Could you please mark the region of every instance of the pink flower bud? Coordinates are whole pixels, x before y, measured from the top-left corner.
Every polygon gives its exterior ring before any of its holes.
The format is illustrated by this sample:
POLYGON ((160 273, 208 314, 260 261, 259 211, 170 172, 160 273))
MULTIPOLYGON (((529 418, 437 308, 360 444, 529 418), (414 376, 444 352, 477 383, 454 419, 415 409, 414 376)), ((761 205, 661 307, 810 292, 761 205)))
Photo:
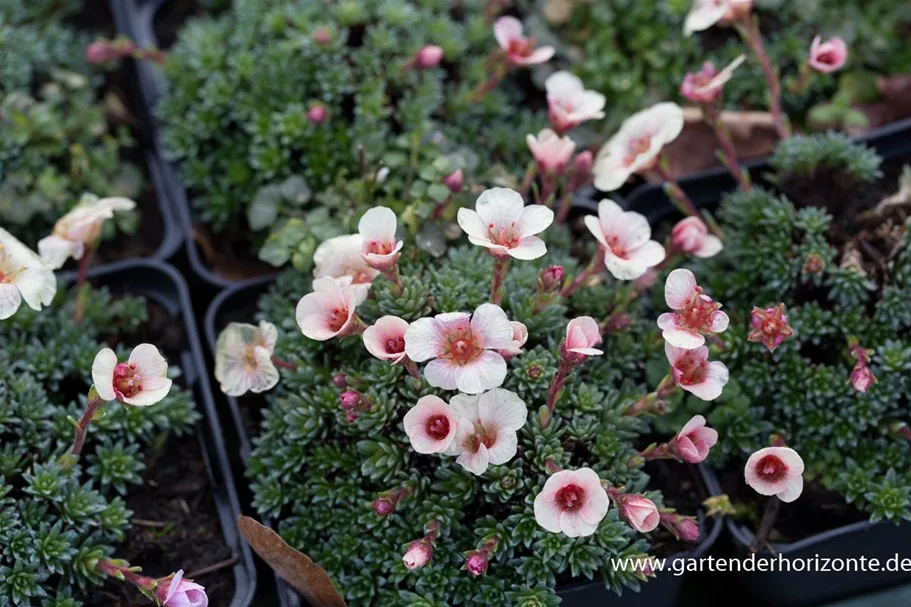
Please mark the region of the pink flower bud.
POLYGON ((870 367, 863 363, 859 362, 855 366, 850 376, 850 382, 856 391, 863 393, 867 391, 873 383, 878 381, 871 371, 870 367))
POLYGON ((721 71, 717 70, 711 62, 704 63, 703 68, 698 72, 688 73, 681 84, 680 93, 686 99, 695 103, 706 104, 712 104, 721 97, 724 85, 728 82, 739 65, 745 60, 746 56, 742 55, 721 71))
POLYGON ((676 249, 684 253, 691 254, 701 258, 709 258, 721 251, 723 247, 721 240, 716 236, 710 234, 706 225, 699 217, 689 216, 677 223, 672 230, 672 243, 676 249))
POLYGON ((109 62, 117 58, 118 54, 108 41, 104 40, 100 40, 89 44, 86 48, 86 59, 89 64, 93 65, 97 65, 109 62))
POLYGON ((208 599, 203 586, 183 577, 185 573, 181 570, 171 576, 157 580, 157 584, 154 594, 159 604, 165 607, 208 607, 208 599))
POLYGON ((468 555, 466 562, 466 569, 474 576, 480 576, 485 574, 488 568, 489 562, 488 558, 483 551, 474 551, 468 555))
POLYGON ((584 150, 576 155, 573 161, 573 189, 578 189, 588 184, 592 181, 592 169, 594 162, 594 158, 593 153, 589 150, 584 150))
POLYGON ((307 112, 307 118, 311 124, 317 125, 323 123, 328 117, 328 112, 324 105, 320 103, 314 103, 307 112))
POLYGON ((328 45, 332 40, 332 33, 328 28, 324 27, 319 27, 313 34, 312 38, 315 43, 321 46, 328 45))
POLYGON ((373 505, 375 513, 379 516, 387 516, 393 513, 396 505, 392 499, 384 496, 376 499, 373 505))
POLYGON ((848 55, 848 50, 845 42, 840 37, 835 37, 823 43, 820 36, 816 36, 812 42, 809 54, 808 65, 814 70, 821 73, 831 73, 839 69, 845 65, 848 55))
POLYGON ((427 69, 432 68, 438 65, 443 57, 443 50, 441 47, 434 45, 427 45, 420 49, 416 54, 413 62, 415 66, 420 69, 427 69))
POLYGON ((660 521, 660 515, 656 506, 652 501, 640 495, 634 494, 620 494, 616 492, 620 495, 616 498, 617 506, 621 515, 633 528, 642 533, 653 531, 658 525, 660 521))
POLYGON ((679 536, 682 541, 693 543, 697 542, 700 537, 700 532, 698 524, 694 517, 686 516, 680 518, 676 525, 679 536))
POLYGON ((343 388, 347 387, 347 376, 343 373, 337 373, 333 375, 332 380, 334 385, 339 388, 343 388))
POLYGON ((353 410, 360 406, 362 397, 357 391, 349 390, 340 394, 340 403, 342 408, 346 410, 353 410))
POLYGON ((430 542, 421 539, 411 542, 403 558, 403 562, 406 567, 411 570, 423 567, 429 563, 433 555, 433 547, 430 542))
POLYGON ((803 269, 804 273, 813 275, 822 273, 825 267, 825 264, 821 256, 815 254, 811 254, 806 257, 803 269))
POLYGON ((563 285, 565 277, 565 272, 563 266, 557 265, 551 265, 540 273, 538 281, 538 285, 539 291, 547 293, 559 291, 563 285))
POLYGON ((443 178, 442 183, 454 194, 455 194, 461 191, 464 185, 464 175, 462 169, 458 169, 443 178))

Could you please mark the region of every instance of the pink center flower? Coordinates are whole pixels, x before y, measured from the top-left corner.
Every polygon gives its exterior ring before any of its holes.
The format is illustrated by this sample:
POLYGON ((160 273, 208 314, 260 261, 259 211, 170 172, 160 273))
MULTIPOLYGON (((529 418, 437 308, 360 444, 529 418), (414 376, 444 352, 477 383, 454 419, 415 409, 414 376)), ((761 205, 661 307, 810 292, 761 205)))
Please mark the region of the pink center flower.
POLYGON ((705 343, 704 335, 722 332, 727 329, 729 322, 728 316, 720 311, 721 305, 713 301, 697 284, 694 274, 690 270, 678 269, 669 274, 665 287, 665 297, 667 305, 676 312, 660 314, 657 324, 663 331, 664 338, 669 344, 678 348, 689 349, 697 348, 705 343))
POLYGON ((522 196, 516 191, 506 188, 492 188, 482 193, 477 200, 475 210, 460 208, 457 216, 458 224, 467 235, 471 243, 488 249, 494 257, 505 258, 509 257, 525 260, 537 259, 546 253, 545 243, 537 235, 552 224, 554 215, 552 210, 542 205, 531 205, 526 207, 522 196))
POLYGON ((838 37, 835 37, 823 43, 820 36, 816 36, 812 42, 808 59, 808 63, 811 68, 822 73, 831 73, 838 70, 845 65, 848 57, 848 51, 845 41, 838 37))
POLYGON ((561 137, 551 129, 543 129, 536 137, 530 134, 526 136, 526 141, 536 160, 539 172, 543 175, 561 175, 575 150, 575 144, 569 136, 561 137))
POLYGON ((548 115, 554 131, 561 134, 570 130, 588 120, 603 118, 606 99, 601 93, 585 90, 583 83, 578 77, 567 71, 558 71, 549 76, 545 82, 545 86, 549 109, 548 115))
POLYGON ((721 97, 724 85, 729 81, 735 71, 745 59, 745 55, 741 55, 721 71, 717 71, 711 62, 706 62, 700 71, 686 75, 680 87, 680 91, 684 98, 695 103, 706 104, 714 103, 721 97))
POLYGON ((585 489, 575 484, 569 484, 560 489, 555 496, 555 500, 557 504, 563 512, 572 512, 582 507, 585 502, 585 489))
POLYGON ((405 334, 409 326, 406 320, 390 315, 378 319, 375 324, 369 327, 364 331, 363 338, 365 346, 370 354, 379 359, 391 361, 393 364, 401 362, 406 358, 405 349, 405 334))
POLYGON ((527 418, 527 407, 517 394, 498 388, 476 396, 461 394, 454 396, 450 401, 449 405, 459 418, 459 425, 456 438, 446 453, 452 455, 458 455, 457 462, 472 473, 479 475, 486 471, 489 465, 499 465, 507 463, 515 456, 517 449, 517 431, 523 427, 527 418))
POLYGON ((384 207, 373 207, 363 214, 359 222, 359 235, 363 238, 362 251, 363 260, 372 268, 381 271, 388 270, 397 263, 400 251, 403 246, 403 242, 396 239, 397 223, 396 215, 391 209, 384 207))
POLYGON ((594 534, 609 509, 609 500, 597 474, 589 468, 582 468, 574 471, 564 470, 555 473, 549 477, 540 493, 534 499, 534 512, 537 523, 551 533, 563 533, 570 537, 588 536, 594 534))
POLYGON ((706 419, 701 415, 696 415, 688 421, 672 441, 671 452, 680 459, 689 463, 699 463, 705 460, 713 446, 717 443, 718 437, 717 431, 706 426, 706 419))
POLYGON ((797 499, 802 492, 804 463, 801 457, 792 449, 785 447, 768 447, 753 453, 748 460, 745 469, 745 479, 748 485, 762 495, 777 495, 783 502, 791 502, 797 499))
POLYGON ((440 453, 448 450, 456 438, 457 432, 461 422, 454 410, 438 397, 429 395, 421 398, 406 414, 403 420, 405 430, 415 451, 424 454, 440 453))
POLYGON ((651 228, 644 216, 635 212, 626 212, 613 200, 605 199, 599 202, 598 216, 588 215, 584 218, 585 225, 601 245, 604 251, 604 263, 610 273, 619 280, 633 280, 645 274, 648 269, 661 263, 665 258, 665 251, 662 245, 651 239, 651 228))
POLYGON ((681 252, 694 255, 701 258, 709 258, 721 251, 723 247, 721 240, 716 236, 710 234, 706 225, 699 217, 691 216, 685 218, 676 224, 672 231, 672 242, 675 248, 681 252))
POLYGON ((702 346, 689 350, 676 347, 666 341, 665 351, 672 368, 672 374, 677 385, 703 400, 710 401, 720 396, 729 378, 728 368, 721 362, 708 362, 708 347, 702 346))
POLYGON ((495 37, 499 45, 507 54, 510 65, 525 66, 546 62, 554 55, 555 49, 550 46, 541 47, 535 50, 533 38, 526 38, 523 34, 523 24, 513 16, 505 16, 497 19, 493 27, 495 37))
POLYGON ((774 351, 784 340, 794 335, 794 331, 789 325, 783 302, 772 308, 765 309, 754 307, 751 314, 752 329, 748 336, 749 341, 763 343, 770 351, 774 351))
POLYGON ((135 406, 149 406, 155 404, 165 398, 170 390, 172 382, 167 376, 167 363, 156 347, 150 344, 141 344, 133 349, 127 362, 119 363, 115 354, 111 349, 105 348, 96 355, 92 367, 92 375, 95 388, 101 398, 107 401, 117 401, 135 406))
POLYGON ((593 347, 602 341, 599 325, 592 317, 585 316, 573 319, 568 323, 566 334, 561 350, 561 354, 564 359, 573 364, 577 364, 584 361, 586 357, 601 355, 603 351, 593 347))

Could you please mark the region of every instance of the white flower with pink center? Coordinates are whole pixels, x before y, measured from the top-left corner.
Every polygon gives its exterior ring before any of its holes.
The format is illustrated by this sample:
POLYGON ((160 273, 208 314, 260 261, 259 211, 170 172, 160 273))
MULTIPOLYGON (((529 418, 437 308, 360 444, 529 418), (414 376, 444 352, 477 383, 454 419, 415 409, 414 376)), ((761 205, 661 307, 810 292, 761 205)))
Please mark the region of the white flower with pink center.
POLYGON ((661 314, 656 322, 663 331, 663 336, 667 343, 678 348, 691 349, 702 346, 705 342, 704 336, 725 331, 729 324, 729 318, 725 313, 720 311, 721 304, 715 302, 697 285, 695 276, 690 270, 676 269, 669 274, 665 287, 665 299, 667 304, 674 312, 661 314))
POLYGON ((570 160, 575 149, 575 144, 569 136, 562 137, 549 128, 540 131, 537 137, 530 134, 526 136, 526 141, 536 161, 539 173, 543 175, 556 174, 561 174, 570 160))
POLYGON ((92 367, 92 377, 95 389, 100 397, 106 401, 116 400, 124 404, 141 407, 154 405, 166 397, 172 385, 172 381, 167 376, 167 362, 154 345, 143 343, 133 349, 127 362, 119 362, 115 353, 109 348, 102 349, 95 357, 92 367))
POLYGON ((724 85, 730 80, 734 72, 745 60, 745 55, 741 55, 719 72, 711 62, 705 62, 701 71, 692 73, 688 73, 681 84, 680 91, 683 97, 690 101, 697 103, 712 103, 719 99, 722 93, 724 85))
POLYGON ((38 249, 41 256, 52 269, 61 268, 69 257, 79 260, 83 257, 86 245, 91 246, 98 240, 104 222, 114 216, 115 212, 132 210, 135 206, 135 202, 126 198, 118 197, 101 198, 86 195, 75 207, 56 222, 51 235, 38 241, 38 249))
POLYGON ((604 95, 595 91, 586 90, 580 78, 567 71, 557 71, 546 79, 545 86, 549 110, 548 115, 554 130, 560 133, 564 133, 574 128, 585 121, 604 118, 604 108, 607 100, 604 95))
POLYGON ((508 60, 511 65, 526 66, 547 62, 555 54, 555 49, 550 46, 544 46, 536 49, 534 45, 534 39, 525 37, 522 22, 511 16, 504 16, 497 19, 493 27, 495 37, 499 45, 507 54, 508 60))
POLYGON ((609 500, 597 474, 591 468, 581 468, 573 471, 567 470, 559 471, 549 477, 540 493, 534 499, 534 512, 537 523, 551 533, 563 533, 570 537, 581 537, 593 535, 609 510, 609 500))
POLYGON ((375 207, 370 209, 361 217, 358 227, 359 234, 362 238, 362 257, 371 268, 382 271, 387 270, 397 263, 399 257, 399 253, 403 246, 403 242, 396 239, 397 221, 396 215, 391 209, 384 207, 375 207))
POLYGON ((356 307, 362 303, 368 295, 369 285, 363 284, 352 284, 350 276, 340 279, 326 277, 313 280, 313 292, 302 297, 296 308, 296 321, 304 335, 314 340, 323 341, 339 336, 345 336, 355 331, 361 324, 355 313, 356 307))
POLYGON ((37 311, 52 303, 57 289, 57 282, 53 272, 41 258, 3 228, 0 228, 0 320, 11 317, 19 308, 23 300, 28 306, 37 311))
POLYGON ((705 418, 701 415, 696 415, 689 420, 677 434, 672 443, 673 453, 682 460, 689 463, 699 463, 705 460, 713 446, 717 443, 718 433, 715 429, 707 427, 705 418))
POLYGON ((673 102, 659 103, 628 118, 622 125, 620 129, 601 149, 596 157, 593 171, 595 178, 595 187, 603 191, 612 191, 619 188, 634 174, 646 171, 654 167, 664 146, 678 137, 684 127, 684 115, 682 109, 673 102))
POLYGON ((752 454, 746 463, 745 472, 746 483, 761 495, 770 496, 774 495, 784 502, 792 502, 798 498, 802 492, 803 482, 804 462, 797 452, 790 448, 784 447, 768 447, 759 450, 752 454))
POLYGON ((364 239, 359 233, 331 238, 321 243, 314 253, 314 278, 320 278, 329 277, 339 279, 347 277, 355 284, 370 284, 375 277, 380 274, 379 270, 370 267, 364 257, 364 239))
POLYGON ((599 324, 592 317, 584 316, 572 319, 567 325, 566 336, 561 349, 563 358, 569 358, 573 355, 581 360, 588 356, 602 355, 603 351, 593 347, 602 341, 599 324))
POLYGON ((277 328, 272 324, 262 320, 257 327, 251 324, 231 322, 221 333, 216 343, 215 362, 215 377, 219 381, 222 392, 230 396, 239 396, 248 392, 259 393, 269 390, 279 382, 280 375, 272 359, 278 336, 277 328))
POLYGON ((458 394, 450 400, 449 406, 461 419, 455 439, 446 453, 452 455, 458 455, 457 462, 467 470, 477 475, 484 473, 490 465, 499 465, 507 463, 514 457, 517 451, 517 433, 525 424, 528 411, 525 403, 516 393, 500 388, 496 388, 479 395, 458 394))
POLYGON ((381 360, 388 360, 394 364, 402 362, 406 358, 405 349, 405 334, 409 326, 408 322, 396 316, 388 315, 382 317, 364 331, 363 340, 366 348, 370 354, 381 360))
POLYGON ((552 210, 542 205, 525 206, 522 196, 516 191, 506 188, 491 188, 482 193, 477 200, 475 211, 465 208, 458 209, 457 222, 473 244, 487 248, 494 257, 502 258, 511 257, 524 260, 538 259, 546 253, 545 242, 535 235, 542 232, 553 223, 554 214, 552 210))
POLYGON ((695 32, 705 30, 717 24, 726 25, 738 20, 747 15, 752 9, 753 0, 694 0, 692 7, 686 18, 684 25, 684 34, 688 36, 695 32))
POLYGON ((812 40, 808 61, 808 65, 814 70, 821 73, 831 73, 843 67, 847 61, 848 55, 848 51, 846 43, 839 36, 823 42, 821 36, 817 36, 812 40))
POLYGON ((729 372, 724 363, 718 361, 708 362, 708 347, 702 346, 692 349, 684 349, 676 347, 666 342, 665 349, 668 360, 672 367, 672 375, 677 385, 701 399, 707 401, 714 400, 720 396, 729 378, 729 372))
POLYGON ((719 253, 723 248, 722 241, 717 236, 710 234, 706 225, 701 218, 694 216, 689 216, 677 223, 672 230, 672 243, 677 250, 701 258, 709 258, 719 253))
POLYGON ((460 422, 465 423, 453 409, 437 396, 429 395, 421 398, 406 414, 403 421, 405 430, 415 451, 424 454, 442 453, 449 449, 455 439, 460 426, 460 422))
POLYGON ((432 318, 422 318, 411 323, 405 334, 405 351, 409 358, 416 362, 430 361, 423 370, 428 383, 435 387, 475 394, 500 386, 506 378, 507 366, 504 357, 495 350, 508 348, 512 345, 514 330, 504 311, 497 305, 486 303, 479 306, 473 313, 441 313, 432 318))
POLYGON ((633 211, 626 212, 613 200, 605 199, 599 202, 598 217, 587 215, 584 219, 585 224, 601 245, 604 252, 604 263, 609 272, 618 280, 634 280, 642 276, 649 268, 659 265, 665 258, 665 250, 661 244, 651 239, 651 228, 645 217, 633 211))
POLYGON ((523 323, 516 321, 511 321, 510 324, 513 329, 513 337, 512 342, 509 347, 497 350, 505 358, 510 358, 518 355, 523 352, 522 347, 527 342, 529 335, 527 327, 523 323))

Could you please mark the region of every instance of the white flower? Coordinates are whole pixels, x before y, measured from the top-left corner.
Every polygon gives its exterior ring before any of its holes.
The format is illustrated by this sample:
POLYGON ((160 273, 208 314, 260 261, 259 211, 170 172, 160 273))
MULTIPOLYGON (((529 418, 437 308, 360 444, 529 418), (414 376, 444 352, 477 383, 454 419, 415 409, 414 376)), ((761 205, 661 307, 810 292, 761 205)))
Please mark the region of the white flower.
POLYGON ((708 29, 716 24, 726 24, 736 20, 748 14, 752 8, 753 0, 695 0, 684 22, 684 34, 688 36, 695 32, 708 29))
POLYGON ((745 467, 745 479, 748 485, 762 495, 770 496, 775 494, 782 502, 793 502, 801 495, 803 487, 803 474, 805 467, 803 460, 795 450, 785 447, 767 447, 757 451, 750 456, 745 467))
POLYGON ((489 465, 499 465, 507 463, 514 457, 517 451, 517 433, 525 424, 527 417, 527 408, 524 402, 516 393, 501 388, 497 388, 478 395, 457 394, 450 401, 449 406, 461 419, 456 436, 446 453, 452 455, 458 454, 457 462, 470 472, 479 475, 486 471, 489 465))
POLYGON ((718 361, 708 362, 708 348, 703 346, 692 349, 686 349, 675 347, 669 343, 665 343, 665 352, 672 369, 672 375, 677 385, 701 399, 707 401, 714 400, 720 396, 729 379, 729 372, 724 363, 718 361))
POLYGON ((403 246, 403 242, 396 239, 397 219, 395 214, 391 209, 384 207, 375 207, 370 209, 361 217, 358 227, 359 234, 362 239, 362 257, 371 268, 382 271, 387 270, 397 263, 400 251, 403 246))
POLYGON ((665 145, 677 138, 683 129, 684 117, 682 109, 674 103, 659 103, 628 118, 622 125, 620 129, 602 148, 596 157, 593 172, 595 176, 595 185, 599 190, 612 191, 621 187, 631 175, 651 169, 665 145))
POLYGON ((230 396, 240 396, 247 392, 260 393, 271 389, 278 383, 280 375, 272 360, 278 334, 277 329, 273 324, 261 320, 258 327, 250 324, 232 322, 222 331, 217 340, 215 356, 215 377, 219 381, 222 392, 230 396))
POLYGON ((113 217, 115 212, 132 210, 135 206, 135 202, 124 197, 111 197, 99 199, 93 196, 84 196, 75 207, 56 222, 51 235, 39 241, 38 248, 41 256, 51 268, 56 269, 61 267, 70 256, 78 260, 83 257, 86 245, 92 246, 99 237, 104 221, 113 217))
POLYGON ((405 430, 415 451, 424 454, 440 453, 448 450, 455 440, 460 423, 465 423, 451 407, 438 397, 433 395, 429 395, 421 398, 406 414, 403 421, 405 430))
POLYGON ((102 349, 96 356, 92 366, 92 377, 95 389, 100 397, 107 402, 115 400, 129 405, 143 407, 154 405, 166 397, 173 383, 167 376, 167 362, 154 345, 143 343, 133 349, 127 362, 119 363, 116 354, 109 348, 102 349))
POLYGON ((476 212, 465 208, 459 209, 457 219, 460 226, 466 233, 473 244, 488 248, 493 256, 530 260, 539 258, 546 253, 545 243, 535 235, 543 231, 552 224, 554 215, 552 210, 542 205, 525 206, 521 195, 516 191, 506 188, 493 188, 482 193, 476 203, 476 212))
POLYGON ((609 510, 609 500, 597 473, 588 467, 576 470, 563 470, 555 473, 548 478, 541 492, 535 497, 534 504, 535 519, 540 526, 553 533, 563 533, 569 537, 585 537, 593 534, 609 510))
POLYGON ((353 331, 358 321, 354 310, 367 298, 369 285, 361 284, 352 284, 350 276, 338 279, 326 277, 313 280, 313 292, 306 295, 299 301, 296 310, 296 320, 304 335, 314 340, 323 341, 339 336, 344 336, 353 331))
POLYGON ((11 234, 0 227, 0 320, 11 317, 18 309, 23 299, 28 306, 37 311, 51 304, 56 293, 57 283, 53 272, 39 256, 29 249, 11 234))
POLYGON ((678 348, 692 349, 702 346, 705 342, 704 335, 723 332, 729 327, 729 317, 720 310, 721 304, 713 301, 698 285, 694 274, 688 269, 676 269, 669 274, 665 286, 665 299, 667 304, 674 312, 660 314, 656 322, 663 331, 663 337, 670 344, 678 348))
POLYGON ((511 65, 526 66, 546 62, 554 55, 555 49, 551 46, 546 46, 535 49, 534 44, 534 39, 524 37, 522 22, 511 16, 504 16, 497 19, 493 27, 495 37, 499 45, 507 54, 508 60, 511 65))
POLYGON ((587 215, 584 219, 585 224, 601 245, 604 252, 604 263, 610 273, 619 280, 633 280, 642 276, 648 269, 658 265, 665 259, 665 251, 662 245, 650 239, 651 229, 645 217, 635 212, 626 212, 616 203, 608 199, 600 200, 598 217, 587 215))
POLYGON ((509 348, 512 344, 514 331, 504 311, 498 305, 486 303, 479 306, 473 313, 441 313, 432 318, 423 318, 412 322, 405 334, 405 351, 409 358, 416 362, 430 361, 424 369, 425 378, 434 387, 474 394, 500 386, 506 378, 507 366, 504 357, 495 350, 509 348))
POLYGON ((328 239, 319 245, 314 254, 314 278, 330 277, 338 279, 349 277, 354 284, 369 284, 381 272, 369 266, 363 256, 364 240, 360 234, 352 234, 328 239))
POLYGON ((607 100, 604 95, 595 91, 586 90, 581 79, 567 71, 557 71, 546 79, 545 86, 549 110, 549 118, 552 125, 557 132, 563 133, 588 120, 605 118, 604 109, 607 100))

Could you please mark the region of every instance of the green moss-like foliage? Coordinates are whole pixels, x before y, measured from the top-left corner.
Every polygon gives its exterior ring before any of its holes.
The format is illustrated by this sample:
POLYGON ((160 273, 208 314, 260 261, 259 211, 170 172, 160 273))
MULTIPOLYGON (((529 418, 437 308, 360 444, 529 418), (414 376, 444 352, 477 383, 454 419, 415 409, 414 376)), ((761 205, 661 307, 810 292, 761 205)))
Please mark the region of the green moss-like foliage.
MULTIPOLYGON (((571 7, 567 22, 552 26, 569 47, 577 47, 580 56, 572 68, 590 88, 603 92, 609 100, 605 128, 615 128, 625 117, 655 101, 680 99, 678 89, 685 73, 698 70, 707 59, 720 68, 748 50, 734 30, 716 27, 685 38, 682 25, 693 0, 608 0, 597 2, 577 2, 570 0, 550 0, 549 5, 571 7)), ((911 21, 911 9, 889 0, 822 0, 807 2, 783 2, 779 0, 756 0, 755 6, 760 16, 766 50, 785 78, 784 109, 794 120, 803 124, 811 107, 837 96, 864 103, 876 97, 874 76, 903 74, 911 70, 911 51, 905 43, 905 30, 911 21), (843 37, 849 47, 850 62, 842 73, 831 76, 815 76, 809 89, 800 94, 789 93, 787 83, 796 78, 800 65, 805 61, 812 38, 817 34, 843 37)), ((725 87, 725 101, 730 108, 753 108, 766 106, 767 86, 758 63, 751 57, 725 87)))
MULTIPOLYGON (((309 225, 325 225, 326 218, 313 212, 320 207, 329 208, 335 225, 351 210, 351 189, 373 188, 381 196, 431 204, 448 196, 442 177, 460 167, 469 172, 496 171, 496 161, 511 167, 528 160, 524 137, 544 125, 522 104, 522 75, 509 80, 477 102, 471 94, 489 78, 483 62, 495 47, 491 26, 485 24, 483 0, 467 0, 456 7, 446 0, 376 0, 325 4, 282 0, 237 0, 231 10, 213 18, 192 21, 184 27, 167 63, 169 90, 157 109, 166 127, 164 139, 169 156, 181 163, 183 177, 201 217, 216 230, 272 227, 277 236, 264 258, 278 265, 293 257, 298 235, 309 225), (405 69, 417 50, 431 43, 444 49, 443 64, 431 70, 405 69), (379 186, 362 184, 358 149, 363 148, 365 174, 370 182, 381 165, 391 171, 379 186), (327 108, 329 118, 319 125, 308 122, 307 111, 316 102, 327 108), (289 238, 282 237, 283 219, 295 218, 289 238), (323 31, 331 40, 323 45, 314 38, 323 31), (292 195, 281 192, 292 177, 292 195), (477 150, 490 150, 488 157, 479 158, 477 150)), ((306 233, 312 247, 327 235, 306 233)))
POLYGON ((132 486, 140 483, 147 455, 169 436, 189 433, 199 418, 190 393, 175 386, 165 400, 151 408, 125 409, 113 402, 103 407, 103 415, 91 423, 80 462, 68 469, 60 463, 73 441, 73 426, 67 417, 80 418, 85 407, 93 359, 109 337, 123 338, 133 333, 146 319, 145 301, 128 297, 113 299, 104 291, 92 293, 84 320, 78 326, 73 323, 71 303, 37 313, 24 307, 0 326, 0 492, 0 607, 77 607, 91 596, 92 587, 103 583, 103 577, 85 564, 95 558, 115 556, 115 546, 131 531, 130 516, 125 500, 132 486))
MULTIPOLYGON (((639 466, 627 464, 637 450, 635 442, 650 428, 646 419, 622 414, 647 391, 645 360, 664 354, 654 326, 634 306, 630 332, 605 337, 604 356, 590 358, 573 372, 550 425, 542 429, 537 418, 560 360, 559 348, 569 319, 587 313, 601 319, 630 285, 609 281, 591 292, 535 310, 537 274, 552 263, 563 264, 569 276, 583 268, 568 252, 569 230, 554 225, 545 233, 549 253, 537 261, 513 261, 506 279, 503 306, 510 319, 524 323, 531 334, 524 353, 511 360, 503 388, 516 392, 528 405, 529 419, 519 434, 518 455, 511 461, 476 477, 454 462, 456 458, 415 454, 401 424, 404 415, 422 395, 436 394, 447 401, 453 393, 416 384, 402 368, 371 357, 357 336, 316 343, 302 336, 294 318, 294 305, 311 288, 309 275, 287 272, 259 302, 259 317, 277 324, 280 333, 276 355, 297 365, 297 371, 283 372, 279 386, 268 395, 261 432, 247 469, 259 514, 276 522, 283 537, 326 569, 351 606, 462 605, 556 605, 555 586, 572 578, 601 578, 615 591, 640 585, 634 572, 613 570, 609 558, 647 553, 649 544, 635 536, 613 507, 594 536, 574 539, 545 531, 536 523, 531 504, 549 475, 543 464, 549 458, 567 469, 590 466, 606 479, 630 492, 645 491, 649 479, 639 466), (436 518, 443 526, 431 564, 410 572, 401 563, 406 544, 424 535, 424 525, 436 518), (465 551, 476 549, 493 534, 501 540, 486 576, 475 578, 462 569, 465 551), (348 423, 332 378, 340 373, 373 404, 348 423), (412 491, 389 517, 379 518, 371 507, 379 492, 405 487, 412 491)), ((373 283, 372 298, 357 309, 367 324, 392 309, 407 319, 449 311, 469 311, 488 300, 493 260, 482 247, 458 245, 437 261, 407 241, 400 263, 402 276, 413 291, 409 298, 397 298, 379 276, 373 283)), ((660 505, 664 498, 655 490, 647 494, 660 505)))
MULTIPOLYGON (((114 127, 106 118, 106 102, 102 97, 105 77, 85 63, 85 47, 91 39, 88 33, 75 30, 62 20, 80 3, 68 2, 24 2, 20 0, 8 0, 0 4, 0 223, 31 246, 48 233, 56 220, 78 203, 83 194, 136 197, 144 180, 138 168, 122 158, 123 151, 134 146, 130 131, 124 126, 114 127)), ((130 232, 136 230, 137 213, 125 213, 105 226, 105 237, 119 229, 130 232)))
POLYGON ((795 201, 761 189, 729 195, 720 208, 725 244, 724 252, 697 271, 715 299, 722 302, 733 318, 730 329, 722 335, 726 349, 722 356, 738 386, 710 409, 709 422, 718 429, 721 439, 712 454, 716 462, 738 465, 753 451, 768 444, 770 433, 778 433, 801 454, 807 466, 807 477, 842 494, 847 502, 870 514, 871 520, 907 518, 911 500, 907 488, 911 480, 911 445, 889 430, 892 422, 907 422, 911 389, 911 270, 908 225, 887 212, 878 219, 863 218, 871 211, 856 201, 867 200, 879 159, 868 150, 826 137, 807 137, 781 144, 775 158, 780 182, 792 183, 808 167, 826 167, 841 177, 839 197, 830 210, 801 204, 825 171, 810 171, 805 187, 795 188, 795 201), (796 335, 770 354, 762 344, 746 342, 752 306, 769 308, 782 301, 796 335), (864 393, 857 392, 848 381, 855 360, 849 354, 849 340, 874 351, 870 367, 879 381, 864 393))

